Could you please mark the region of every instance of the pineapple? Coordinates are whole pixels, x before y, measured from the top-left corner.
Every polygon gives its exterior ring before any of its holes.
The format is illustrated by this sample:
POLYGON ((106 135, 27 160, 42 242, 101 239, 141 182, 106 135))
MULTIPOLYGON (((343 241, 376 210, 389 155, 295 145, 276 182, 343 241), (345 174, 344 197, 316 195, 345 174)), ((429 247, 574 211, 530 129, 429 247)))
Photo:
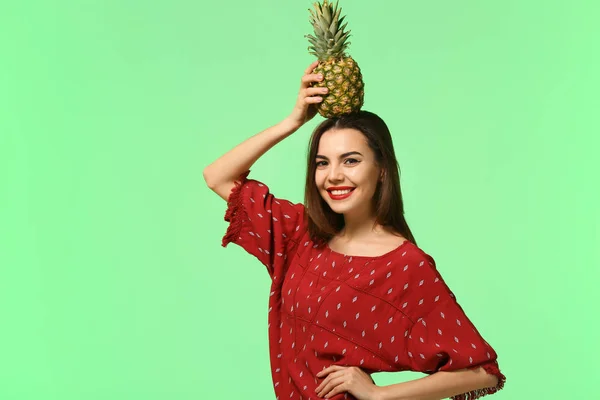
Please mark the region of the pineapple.
POLYGON ((319 64, 312 73, 323 75, 324 79, 312 85, 318 87, 326 87, 330 90, 327 95, 323 96, 323 101, 317 104, 318 113, 326 118, 336 117, 360 111, 364 101, 364 85, 360 68, 354 59, 345 53, 346 48, 351 43, 346 41, 350 35, 350 31, 344 32, 347 23, 342 25, 345 16, 340 18, 341 8, 338 8, 338 1, 334 4, 327 0, 322 0, 322 3, 314 2, 314 10, 309 9, 310 15, 310 21, 314 29, 314 35, 306 35, 311 45, 308 50, 319 59, 319 64))

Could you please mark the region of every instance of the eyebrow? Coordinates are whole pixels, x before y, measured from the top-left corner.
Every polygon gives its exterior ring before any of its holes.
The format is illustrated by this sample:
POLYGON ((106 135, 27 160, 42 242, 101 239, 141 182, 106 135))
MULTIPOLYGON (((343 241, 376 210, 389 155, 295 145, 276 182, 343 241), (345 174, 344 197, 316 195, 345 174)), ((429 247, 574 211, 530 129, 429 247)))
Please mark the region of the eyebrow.
MULTIPOLYGON (((359 152, 355 151, 351 151, 351 152, 344 153, 339 156, 340 159, 344 158, 350 155, 357 155, 364 156, 359 152)), ((328 157, 321 155, 316 155, 316 158, 321 158, 327 160, 329 160, 328 157)))

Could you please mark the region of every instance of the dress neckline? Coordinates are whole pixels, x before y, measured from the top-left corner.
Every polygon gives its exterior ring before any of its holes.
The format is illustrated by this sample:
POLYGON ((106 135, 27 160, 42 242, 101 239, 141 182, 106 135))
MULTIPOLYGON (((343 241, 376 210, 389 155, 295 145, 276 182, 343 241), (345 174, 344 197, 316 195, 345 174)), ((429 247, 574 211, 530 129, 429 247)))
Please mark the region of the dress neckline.
POLYGON ((329 243, 326 243, 326 248, 333 254, 348 258, 359 259, 380 259, 393 254, 397 252, 401 249, 408 243, 411 242, 406 238, 404 242, 403 242, 395 248, 383 254, 376 256, 357 255, 345 254, 336 251, 330 248, 329 243))

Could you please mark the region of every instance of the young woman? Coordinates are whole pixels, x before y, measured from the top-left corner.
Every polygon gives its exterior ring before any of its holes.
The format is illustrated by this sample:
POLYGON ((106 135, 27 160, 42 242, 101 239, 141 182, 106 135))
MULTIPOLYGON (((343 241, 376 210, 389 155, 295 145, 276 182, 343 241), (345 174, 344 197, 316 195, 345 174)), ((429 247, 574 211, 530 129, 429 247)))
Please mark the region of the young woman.
POLYGON ((227 202, 226 219, 230 224, 221 244, 236 243, 264 264, 272 280, 269 302, 269 340, 273 383, 277 399, 439 399, 451 397, 455 400, 475 399, 502 389, 506 378, 499 370, 496 352, 479 334, 438 272, 433 258, 419 248, 405 220, 397 163, 389 130, 379 116, 366 111, 324 121, 315 130, 310 141, 304 203, 295 204, 272 195, 264 183, 248 178, 250 168, 258 158, 277 143, 295 132, 316 114, 314 103, 322 101, 323 90, 309 85, 323 78, 312 73, 316 61, 305 72, 296 104, 291 114, 280 123, 248 139, 205 168, 204 177, 209 187, 227 202), (377 386, 370 376, 374 371, 422 371, 427 377, 390 386, 377 386))

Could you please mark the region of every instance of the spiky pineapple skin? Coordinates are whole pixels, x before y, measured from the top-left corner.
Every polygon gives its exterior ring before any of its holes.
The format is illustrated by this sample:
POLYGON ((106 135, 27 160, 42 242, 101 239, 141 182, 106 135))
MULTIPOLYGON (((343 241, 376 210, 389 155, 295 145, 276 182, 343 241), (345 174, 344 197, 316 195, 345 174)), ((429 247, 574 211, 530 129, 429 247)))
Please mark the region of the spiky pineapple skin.
POLYGON ((360 68, 354 59, 348 56, 336 59, 331 59, 327 61, 321 61, 318 66, 314 69, 313 73, 323 75, 324 79, 314 84, 315 87, 327 87, 329 90, 327 94, 323 95, 323 101, 317 104, 317 109, 320 115, 326 118, 332 118, 360 111, 364 103, 364 84, 360 68))

